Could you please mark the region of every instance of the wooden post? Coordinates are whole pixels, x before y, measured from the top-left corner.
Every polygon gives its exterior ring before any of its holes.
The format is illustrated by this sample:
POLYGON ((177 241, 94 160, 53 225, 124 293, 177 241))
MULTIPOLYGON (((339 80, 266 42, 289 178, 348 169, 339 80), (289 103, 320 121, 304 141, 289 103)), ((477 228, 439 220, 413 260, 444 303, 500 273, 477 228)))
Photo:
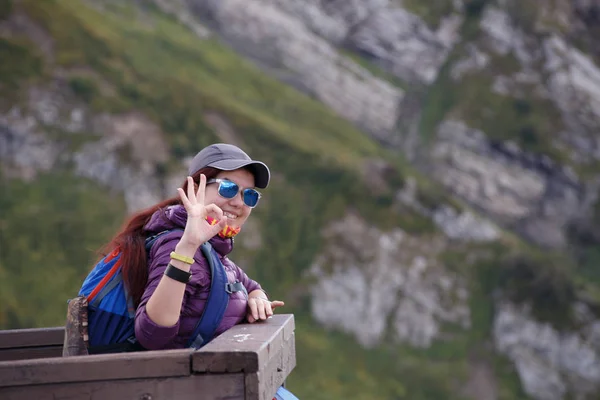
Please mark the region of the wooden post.
POLYGON ((39 354, 39 348, 55 345, 54 352, 61 355, 64 331, 59 335, 61 328, 36 330, 0 331, 0 358, 5 351, 13 361, 0 361, 0 399, 7 400, 68 398, 73 399, 136 399, 145 400, 168 399, 226 399, 271 400, 275 392, 295 366, 294 320, 292 315, 275 315, 266 322, 238 325, 218 337, 199 351, 189 349, 68 357, 31 358, 31 354, 39 354))
POLYGON ((246 399, 266 399, 271 400, 278 387, 281 386, 296 364, 294 333, 295 326, 292 314, 271 317, 266 323, 240 325, 226 332, 218 338, 193 354, 193 366, 194 372, 207 373, 243 372, 245 376, 246 399))

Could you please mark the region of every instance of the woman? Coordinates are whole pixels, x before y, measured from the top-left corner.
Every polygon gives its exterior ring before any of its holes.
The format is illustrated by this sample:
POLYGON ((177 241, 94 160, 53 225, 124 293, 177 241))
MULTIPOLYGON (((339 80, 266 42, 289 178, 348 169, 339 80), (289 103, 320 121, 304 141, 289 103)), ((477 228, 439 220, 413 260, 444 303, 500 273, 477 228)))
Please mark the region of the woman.
POLYGON ((186 182, 178 190, 180 196, 169 199, 133 216, 124 230, 108 244, 108 248, 120 247, 122 251, 124 281, 137 307, 135 319, 135 335, 141 345, 149 350, 181 348, 186 346, 203 311, 210 288, 210 266, 199 248, 207 240, 218 254, 225 269, 229 283, 241 282, 245 290, 231 293, 223 319, 215 332, 215 336, 246 319, 250 323, 270 317, 276 307, 285 305, 280 301, 269 301, 261 286, 250 278, 226 256, 233 249, 233 237, 238 233, 260 199, 260 194, 254 188, 266 188, 270 178, 269 169, 263 162, 253 160, 238 147, 226 144, 213 144, 200 151, 191 162, 186 182), (145 238, 162 233, 154 243, 146 257, 145 238))

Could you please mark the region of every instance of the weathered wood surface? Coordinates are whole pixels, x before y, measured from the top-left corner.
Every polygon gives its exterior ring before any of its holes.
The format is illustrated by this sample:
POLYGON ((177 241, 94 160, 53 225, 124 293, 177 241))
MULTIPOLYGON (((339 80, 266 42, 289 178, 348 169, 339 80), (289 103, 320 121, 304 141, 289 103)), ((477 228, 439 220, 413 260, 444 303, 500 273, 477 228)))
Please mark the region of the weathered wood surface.
POLYGON ((295 329, 293 316, 289 315, 273 317, 259 329, 254 329, 253 325, 242 325, 225 333, 219 338, 193 354, 193 367, 195 372, 209 372, 213 373, 232 372, 245 372, 246 398, 253 398, 268 399, 281 386, 296 364, 294 329, 295 329))
POLYGON ((154 400, 218 400, 245 399, 244 374, 198 375, 190 377, 178 377, 155 379, 145 379, 87 382, 71 384, 67 386, 58 384, 27 387, 0 388, 0 399, 5 400, 22 400, 26 399, 45 400, 67 399, 71 400, 80 399, 109 400, 116 399, 154 400))
POLYGON ((88 304, 86 296, 77 296, 69 301, 66 320, 64 338, 63 350, 62 354, 64 357, 71 356, 88 355, 88 345, 89 341, 88 328, 88 304))
POLYGON ((35 346, 54 345, 62 345, 64 337, 64 328, 60 327, 54 328, 25 329, 11 330, 0 330, 0 349, 35 346))
MULTIPOLYGON (((220 399, 271 400, 275 392, 295 367, 294 320, 292 315, 276 315, 265 322, 235 326, 198 351, 188 349, 180 350, 152 351, 132 353, 43 358, 0 362, 0 399, 106 399, 220 399)), ((12 350, 8 344, 19 346, 63 342, 64 334, 57 338, 57 330, 44 330, 51 338, 31 330, 20 336, 18 332, 0 332, 0 352, 12 350)))
POLYGON ((7 362, 0 362, 0 389, 5 386, 26 386, 31 385, 126 379, 186 376, 190 374, 190 356, 193 350, 166 350, 130 353, 94 355, 78 357, 36 359, 7 362))
POLYGON ((25 329, 5 331, 0 331, 0 361, 20 360, 25 359, 55 357, 61 356, 62 352, 64 336, 64 328, 58 328, 25 329))

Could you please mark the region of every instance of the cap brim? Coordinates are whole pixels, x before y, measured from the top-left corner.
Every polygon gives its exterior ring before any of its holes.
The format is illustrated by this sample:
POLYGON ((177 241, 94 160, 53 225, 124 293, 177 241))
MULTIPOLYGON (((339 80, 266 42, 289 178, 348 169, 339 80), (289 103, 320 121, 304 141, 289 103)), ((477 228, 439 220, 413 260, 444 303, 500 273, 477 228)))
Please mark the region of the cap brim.
POLYGON ((270 172, 267 166, 263 163, 259 161, 247 160, 234 160, 228 159, 226 160, 220 160, 209 164, 208 166, 222 170, 229 171, 244 167, 250 167, 255 178, 255 186, 263 189, 267 187, 270 179, 270 172))

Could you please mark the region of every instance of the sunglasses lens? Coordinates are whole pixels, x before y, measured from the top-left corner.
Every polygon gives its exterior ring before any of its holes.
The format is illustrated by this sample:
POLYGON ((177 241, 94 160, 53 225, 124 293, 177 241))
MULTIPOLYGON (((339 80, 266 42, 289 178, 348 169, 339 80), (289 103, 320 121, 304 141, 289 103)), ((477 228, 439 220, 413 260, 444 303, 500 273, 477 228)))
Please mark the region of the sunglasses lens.
POLYGON ((229 181, 222 181, 220 183, 218 192, 222 197, 230 199, 236 196, 239 190, 239 188, 237 184, 233 182, 229 181))
POLYGON ((259 200, 259 194, 256 190, 252 189, 245 189, 243 192, 243 199, 245 204, 250 207, 255 207, 257 204, 259 200))

